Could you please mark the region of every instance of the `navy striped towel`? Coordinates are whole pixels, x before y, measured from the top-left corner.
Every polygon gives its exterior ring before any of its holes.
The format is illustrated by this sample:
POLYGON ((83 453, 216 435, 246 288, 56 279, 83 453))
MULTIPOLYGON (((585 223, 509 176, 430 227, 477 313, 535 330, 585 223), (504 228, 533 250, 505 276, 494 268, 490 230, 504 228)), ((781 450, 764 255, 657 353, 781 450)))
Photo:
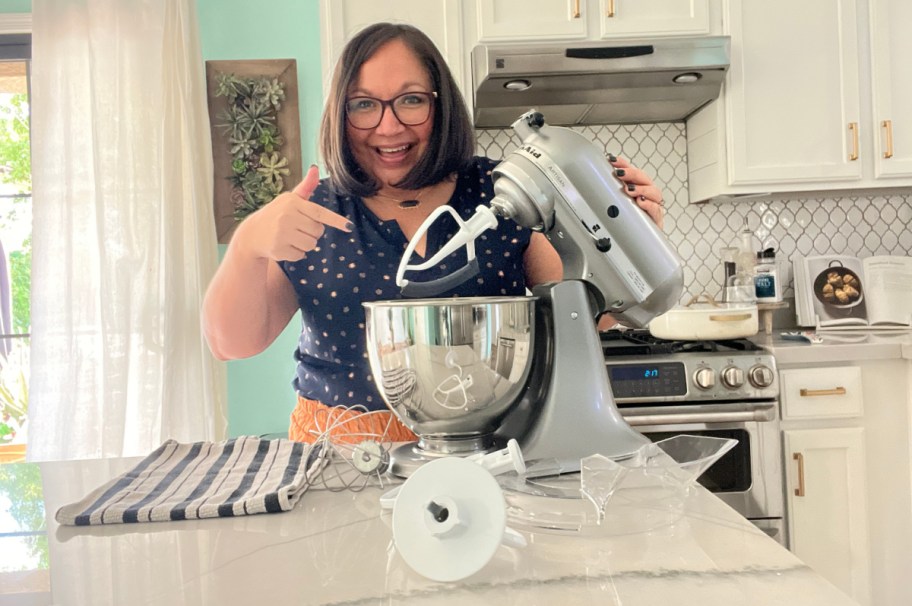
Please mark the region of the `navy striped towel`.
POLYGON ((250 435, 218 443, 204 442, 182 444, 170 439, 128 471, 95 490, 79 501, 62 507, 56 512, 56 520, 63 525, 90 525, 221 517, 285 511, 291 509, 321 471, 325 463, 318 447, 311 451, 309 445, 282 439, 265 440, 250 435))

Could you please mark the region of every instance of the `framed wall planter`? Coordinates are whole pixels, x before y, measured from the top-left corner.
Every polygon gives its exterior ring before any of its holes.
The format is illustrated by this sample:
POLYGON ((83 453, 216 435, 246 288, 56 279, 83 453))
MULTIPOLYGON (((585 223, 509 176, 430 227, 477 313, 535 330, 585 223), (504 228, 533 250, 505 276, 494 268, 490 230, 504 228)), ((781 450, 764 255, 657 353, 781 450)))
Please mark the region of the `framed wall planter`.
POLYGON ((269 60, 206 61, 207 92, 214 168, 214 216, 219 243, 227 243, 239 222, 281 192, 290 190, 302 179, 301 150, 296 61, 292 59, 269 60))

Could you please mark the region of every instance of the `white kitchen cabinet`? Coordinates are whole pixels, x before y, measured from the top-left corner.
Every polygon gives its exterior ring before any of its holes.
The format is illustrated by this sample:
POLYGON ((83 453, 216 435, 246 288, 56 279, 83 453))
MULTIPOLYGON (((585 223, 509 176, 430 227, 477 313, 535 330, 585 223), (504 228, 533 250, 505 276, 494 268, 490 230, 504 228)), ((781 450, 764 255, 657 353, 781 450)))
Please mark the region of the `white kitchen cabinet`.
POLYGON ((600 33, 602 38, 674 35, 708 35, 711 30, 711 19, 708 0, 601 0, 598 4, 600 19, 600 33))
POLYGON ((463 43, 463 2, 459 0, 395 0, 387 2, 372 0, 321 0, 322 61, 324 80, 324 91, 328 93, 332 71, 344 45, 352 36, 365 27, 376 22, 387 21, 408 23, 416 26, 431 38, 441 52, 454 76, 464 93, 468 90, 463 84, 466 80, 468 65, 468 52, 463 43))
POLYGON ((780 391, 788 523, 791 549, 809 565, 863 604, 882 606, 905 606, 912 603, 912 579, 908 573, 909 555, 912 549, 912 362, 904 359, 883 359, 810 364, 780 364, 780 391), (803 487, 802 497, 794 493, 803 487))
POLYGON ((836 428, 832 429, 790 430, 783 431, 783 442, 787 459, 786 477, 789 490, 786 496, 789 518, 790 549, 804 562, 862 604, 870 604, 870 583, 866 493, 864 470, 864 430, 860 428, 836 428))
POLYGON ((711 32, 710 0, 475 0, 477 42, 536 42, 550 40, 591 40, 661 36, 706 35, 711 32))
POLYGON ((912 8, 902 0, 807 0, 798 4, 787 0, 768 0, 762 3, 739 0, 723 1, 723 31, 732 37, 732 63, 720 98, 692 116, 687 124, 689 189, 691 203, 719 197, 770 193, 912 186, 912 141, 905 143, 912 130, 910 112, 897 113, 912 103, 912 76, 897 53, 912 52, 912 40, 895 19, 910 15, 912 8), (882 157, 887 148, 887 119, 892 127, 893 158, 882 157), (869 9, 874 20, 866 27, 869 9))
POLYGON ((857 365, 837 368, 807 368, 782 370, 780 374, 782 418, 791 420, 823 418, 851 417, 860 418, 864 411, 861 369, 857 365))
POLYGON ((869 28, 871 44, 871 67, 873 119, 870 126, 874 136, 874 145, 871 154, 874 161, 874 178, 880 180, 901 179, 900 183, 908 183, 912 175, 912 112, 909 108, 912 103, 912 71, 908 60, 912 55, 912 38, 909 34, 909 27, 912 22, 912 3, 907 0, 869 0, 869 28))
POLYGON ((584 39, 588 37, 588 3, 583 0, 476 0, 475 5, 477 25, 478 41, 483 42, 501 41, 560 40, 584 39))

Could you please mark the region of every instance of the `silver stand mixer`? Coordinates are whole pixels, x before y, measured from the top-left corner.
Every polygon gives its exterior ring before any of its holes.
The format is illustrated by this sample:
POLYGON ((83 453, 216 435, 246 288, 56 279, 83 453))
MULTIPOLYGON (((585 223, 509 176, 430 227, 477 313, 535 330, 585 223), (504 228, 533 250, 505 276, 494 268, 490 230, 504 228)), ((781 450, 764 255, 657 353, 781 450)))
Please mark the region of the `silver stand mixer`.
POLYGON ((580 134, 565 128, 546 126, 542 114, 530 110, 512 125, 524 142, 494 169, 495 198, 464 223, 448 205, 435 209, 407 247, 397 278, 405 296, 428 296, 445 291, 477 272, 473 240, 503 217, 546 234, 563 262, 563 281, 536 286, 531 297, 424 298, 366 303, 368 353, 375 382, 388 406, 420 439, 393 450, 391 472, 405 477, 426 461, 446 455, 471 455, 497 449, 509 438, 517 438, 526 460, 554 459, 562 471, 578 471, 580 459, 597 453, 612 458, 625 458, 649 441, 626 423, 614 403, 596 327, 596 318, 607 311, 627 325, 641 327, 676 304, 683 293, 683 270, 680 258, 651 219, 629 199, 602 152, 580 134), (444 211, 453 214, 462 229, 430 260, 415 266, 407 265, 415 244, 444 211), (465 244, 469 263, 460 271, 437 281, 417 283, 404 279, 404 271, 428 269, 465 244))

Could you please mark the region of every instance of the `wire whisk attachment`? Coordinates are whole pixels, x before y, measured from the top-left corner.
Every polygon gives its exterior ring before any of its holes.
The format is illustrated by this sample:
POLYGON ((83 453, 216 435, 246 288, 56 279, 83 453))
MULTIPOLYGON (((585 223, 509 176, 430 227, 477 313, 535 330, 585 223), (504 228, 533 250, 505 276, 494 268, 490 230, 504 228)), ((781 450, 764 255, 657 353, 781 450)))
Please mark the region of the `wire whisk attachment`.
POLYGON ((385 411, 371 411, 362 406, 347 407, 330 407, 318 409, 314 416, 315 439, 310 452, 316 451, 327 460, 321 472, 312 482, 330 491, 350 490, 357 492, 369 485, 384 486, 384 475, 389 468, 391 442, 388 432, 394 418, 385 411))

